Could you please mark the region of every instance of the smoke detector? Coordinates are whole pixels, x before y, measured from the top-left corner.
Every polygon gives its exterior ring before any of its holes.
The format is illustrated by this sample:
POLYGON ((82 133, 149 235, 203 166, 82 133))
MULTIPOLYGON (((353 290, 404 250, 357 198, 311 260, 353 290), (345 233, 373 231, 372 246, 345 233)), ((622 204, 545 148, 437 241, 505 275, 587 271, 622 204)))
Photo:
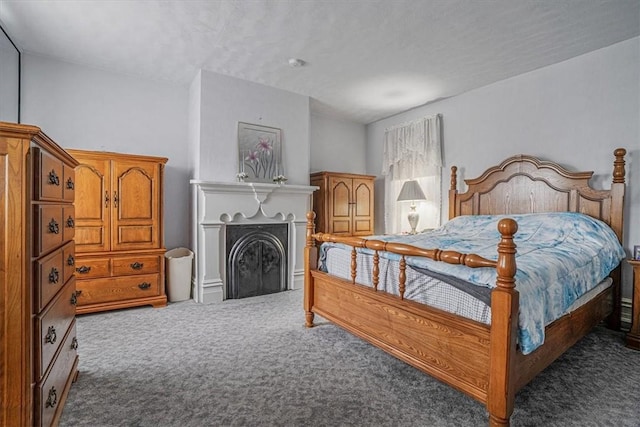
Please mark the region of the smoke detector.
POLYGON ((288 61, 289 66, 293 68, 296 68, 301 67, 305 65, 305 61, 302 60, 297 58, 290 58, 288 61))

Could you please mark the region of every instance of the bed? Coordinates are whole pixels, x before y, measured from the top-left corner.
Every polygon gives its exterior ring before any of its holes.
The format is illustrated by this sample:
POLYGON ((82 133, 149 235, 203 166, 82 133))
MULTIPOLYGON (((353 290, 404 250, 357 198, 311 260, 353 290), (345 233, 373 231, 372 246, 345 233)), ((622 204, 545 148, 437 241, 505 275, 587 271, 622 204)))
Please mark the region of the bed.
POLYGON ((613 180, 610 190, 595 190, 588 183, 594 172, 572 172, 555 163, 524 155, 514 156, 487 170, 478 178, 465 180, 467 191, 460 194, 457 189, 457 168, 452 166, 449 196, 449 218, 497 216, 497 235, 495 256, 482 256, 476 253, 420 247, 396 241, 372 238, 343 237, 315 232, 313 211, 307 214, 307 233, 305 255, 304 307, 307 327, 313 327, 315 313, 336 324, 396 357, 485 404, 489 414, 489 426, 507 426, 513 410, 515 393, 599 323, 606 319, 612 328, 620 328, 620 267, 618 263, 609 273, 609 279, 590 292, 589 298, 543 327, 544 341, 533 348, 520 345, 521 331, 518 321, 521 310, 517 276, 522 277, 516 262, 517 247, 513 240, 519 228, 515 218, 522 219, 521 215, 569 212, 583 214, 605 224, 618 242, 622 242, 625 165, 625 149, 616 149, 614 153, 613 180), (459 269, 470 269, 480 272, 492 271, 495 282, 489 291, 490 319, 485 322, 407 298, 407 277, 412 274, 411 260, 421 259, 435 264, 444 263, 459 269), (336 275, 319 268, 319 244, 324 243, 350 247, 347 274, 336 275), (389 259, 394 262, 395 292, 385 292, 380 271, 389 259))

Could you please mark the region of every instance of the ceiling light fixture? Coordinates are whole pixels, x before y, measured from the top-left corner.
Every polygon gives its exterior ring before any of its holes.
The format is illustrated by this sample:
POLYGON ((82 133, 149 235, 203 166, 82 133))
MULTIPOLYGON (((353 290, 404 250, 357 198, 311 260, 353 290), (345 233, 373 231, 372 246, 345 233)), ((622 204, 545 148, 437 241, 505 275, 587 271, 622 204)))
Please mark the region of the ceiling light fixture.
POLYGON ((288 61, 289 66, 290 66, 293 68, 301 67, 305 65, 306 64, 305 61, 302 60, 297 58, 290 58, 288 61))

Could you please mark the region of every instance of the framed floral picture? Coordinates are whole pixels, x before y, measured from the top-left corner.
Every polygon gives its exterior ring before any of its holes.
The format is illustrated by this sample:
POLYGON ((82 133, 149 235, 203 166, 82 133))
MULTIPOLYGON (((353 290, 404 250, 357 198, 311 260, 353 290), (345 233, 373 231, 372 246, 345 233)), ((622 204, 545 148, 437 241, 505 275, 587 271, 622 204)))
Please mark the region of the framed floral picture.
POLYGON ((281 159, 281 129, 242 122, 238 122, 238 144, 239 166, 238 177, 240 181, 255 182, 271 182, 278 181, 278 177, 284 177, 281 159))

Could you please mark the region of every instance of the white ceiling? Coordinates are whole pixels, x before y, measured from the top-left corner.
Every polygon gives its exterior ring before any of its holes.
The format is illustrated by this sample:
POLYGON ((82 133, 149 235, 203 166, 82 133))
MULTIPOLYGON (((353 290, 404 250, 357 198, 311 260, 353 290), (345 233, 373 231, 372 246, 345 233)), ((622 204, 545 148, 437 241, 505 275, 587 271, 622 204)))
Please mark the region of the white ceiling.
POLYGON ((189 84, 200 68, 311 96, 313 112, 368 123, 435 100, 444 98, 561 61, 640 35, 640 0, 316 0, 220 0, 216 1, 52 0, 11 1, 0 0, 0 21, 22 51, 123 73, 189 84), (298 68, 288 67, 287 60, 292 57, 303 59, 308 65, 298 68))

